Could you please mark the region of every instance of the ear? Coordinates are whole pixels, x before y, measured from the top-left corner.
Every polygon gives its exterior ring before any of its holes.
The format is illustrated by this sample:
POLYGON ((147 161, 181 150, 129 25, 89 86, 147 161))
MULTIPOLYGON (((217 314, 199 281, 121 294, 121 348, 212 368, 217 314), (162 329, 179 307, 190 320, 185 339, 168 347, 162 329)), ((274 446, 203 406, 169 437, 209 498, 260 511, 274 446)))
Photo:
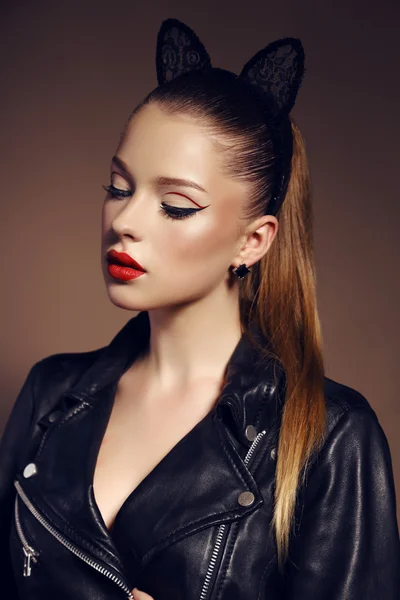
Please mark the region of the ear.
POLYGON ((301 41, 295 38, 282 38, 271 43, 254 55, 245 65, 239 77, 260 87, 274 99, 273 108, 275 118, 279 118, 285 114, 289 114, 294 104, 304 73, 304 51, 301 41))
POLYGON ((192 29, 180 21, 172 18, 163 21, 157 37, 156 58, 156 67, 158 83, 161 84, 172 80, 182 74, 196 69, 207 70, 211 68, 211 60, 204 46, 192 29))

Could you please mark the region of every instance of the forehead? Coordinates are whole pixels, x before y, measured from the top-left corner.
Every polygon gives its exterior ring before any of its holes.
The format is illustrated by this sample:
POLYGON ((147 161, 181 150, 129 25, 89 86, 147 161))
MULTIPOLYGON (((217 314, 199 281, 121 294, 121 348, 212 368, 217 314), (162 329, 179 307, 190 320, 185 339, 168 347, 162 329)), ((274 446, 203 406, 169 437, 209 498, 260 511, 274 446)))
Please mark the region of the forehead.
POLYGON ((155 104, 151 104, 143 107, 129 122, 118 150, 118 154, 123 157, 133 169, 145 174, 148 170, 163 169, 166 175, 177 175, 176 170, 184 171, 186 175, 196 175, 203 178, 210 176, 215 169, 215 163, 217 159, 217 153, 205 132, 195 120, 188 116, 176 114, 168 114, 155 104))

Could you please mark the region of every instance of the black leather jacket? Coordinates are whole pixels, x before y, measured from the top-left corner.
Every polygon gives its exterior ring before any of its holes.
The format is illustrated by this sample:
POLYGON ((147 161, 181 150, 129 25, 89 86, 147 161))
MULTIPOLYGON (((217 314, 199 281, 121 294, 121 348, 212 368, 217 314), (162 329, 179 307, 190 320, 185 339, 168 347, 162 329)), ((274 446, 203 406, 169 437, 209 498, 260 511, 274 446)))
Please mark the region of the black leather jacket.
POLYGON ((309 471, 306 487, 300 488, 297 504, 296 529, 290 543, 290 557, 284 577, 278 573, 274 537, 270 527, 272 514, 277 441, 285 378, 281 369, 274 384, 272 363, 256 364, 256 351, 243 335, 229 362, 228 379, 215 408, 181 440, 127 498, 117 516, 112 533, 107 530, 94 500, 92 482, 96 458, 113 404, 118 379, 131 364, 149 336, 148 312, 143 312, 129 320, 108 346, 87 352, 55 354, 47 357, 33 365, 19 394, 6 427, 0 447, 0 541, 1 597, 10 600, 115 600, 128 598, 134 586, 161 600, 400 600, 400 549, 391 458, 387 440, 375 414, 365 397, 351 388, 325 378, 325 392, 328 419, 326 441, 309 471))

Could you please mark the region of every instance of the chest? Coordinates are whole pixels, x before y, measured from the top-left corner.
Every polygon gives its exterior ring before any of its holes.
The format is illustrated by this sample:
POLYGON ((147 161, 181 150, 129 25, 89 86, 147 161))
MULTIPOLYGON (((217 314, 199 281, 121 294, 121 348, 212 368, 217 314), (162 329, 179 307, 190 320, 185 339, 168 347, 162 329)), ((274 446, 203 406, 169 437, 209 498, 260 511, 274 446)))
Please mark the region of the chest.
MULTIPOLYGON (((274 554, 273 539, 268 530, 271 518, 273 467, 269 452, 272 430, 248 444, 245 459, 235 451, 227 434, 226 424, 214 412, 208 413, 215 401, 215 393, 188 404, 175 404, 168 398, 157 398, 157 412, 152 403, 136 404, 130 390, 127 395, 111 386, 96 394, 91 407, 71 408, 70 417, 52 429, 36 459, 38 470, 36 476, 21 480, 26 497, 34 500, 35 514, 22 505, 22 528, 32 545, 41 552, 42 570, 44 584, 49 585, 45 575, 53 568, 53 557, 57 551, 63 551, 60 573, 68 573, 67 584, 97 576, 95 570, 90 574, 89 564, 96 563, 100 572, 105 565, 112 577, 117 573, 119 578, 144 590, 155 598, 178 597, 196 600, 214 600, 218 597, 231 598, 232 586, 239 590, 244 584, 242 597, 258 597, 263 581, 264 566, 269 564, 274 554), (94 474, 96 501, 107 526, 114 529, 112 539, 100 525, 94 510, 89 485, 94 474), (72 546, 79 549, 78 558, 83 548, 90 561, 78 560, 71 550, 72 546), (64 546, 52 532, 59 534, 69 544, 64 546), (229 568, 230 578, 224 577, 229 568), (113 559, 120 556, 119 564, 113 559)), ((15 545, 14 554, 20 564, 23 559, 20 547, 15 545)), ((98 572, 99 587, 105 587, 104 573, 98 572)), ((106 597, 96 589, 95 597, 106 597)))
POLYGON ((196 396, 184 400, 178 399, 173 394, 155 399, 135 401, 135 394, 139 393, 139 389, 135 390, 133 386, 128 386, 121 381, 121 385, 117 388, 115 399, 96 460, 93 481, 94 498, 107 529, 111 531, 116 517, 125 502, 168 455, 210 411, 217 398, 218 390, 210 385, 198 388, 196 396))

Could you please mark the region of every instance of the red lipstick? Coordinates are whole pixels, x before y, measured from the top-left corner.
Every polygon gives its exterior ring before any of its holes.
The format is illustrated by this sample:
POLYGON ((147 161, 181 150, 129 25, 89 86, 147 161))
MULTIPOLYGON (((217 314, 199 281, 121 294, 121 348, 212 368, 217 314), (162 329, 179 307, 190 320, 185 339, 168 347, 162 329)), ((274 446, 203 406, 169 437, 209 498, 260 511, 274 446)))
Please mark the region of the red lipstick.
POLYGON ((127 253, 122 252, 122 253, 113 249, 107 252, 107 268, 108 272, 113 278, 125 281, 134 279, 145 273, 145 269, 127 253))

